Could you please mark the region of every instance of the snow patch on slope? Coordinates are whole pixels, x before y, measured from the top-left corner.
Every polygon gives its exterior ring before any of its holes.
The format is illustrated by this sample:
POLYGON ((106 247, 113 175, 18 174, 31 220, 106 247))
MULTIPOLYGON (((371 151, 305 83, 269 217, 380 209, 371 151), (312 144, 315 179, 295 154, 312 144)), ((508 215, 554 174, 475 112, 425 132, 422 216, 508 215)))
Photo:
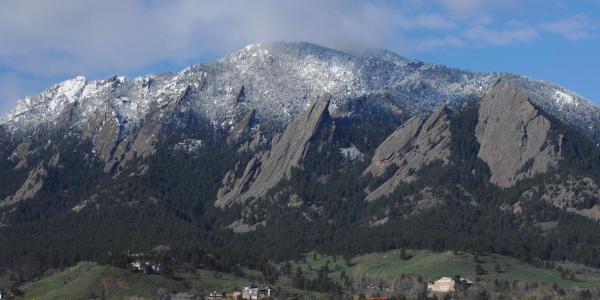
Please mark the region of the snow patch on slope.
POLYGON ((573 97, 559 90, 556 90, 554 96, 555 99, 557 104, 560 106, 569 105, 573 105, 577 106, 578 104, 573 97))
POLYGON ((254 109, 257 119, 281 128, 326 92, 332 94, 330 113, 342 110, 354 101, 361 101, 373 95, 387 95, 391 105, 410 115, 430 113, 443 102, 450 108, 458 109, 465 102, 480 98, 490 86, 500 78, 506 78, 528 91, 534 103, 566 122, 581 128, 590 136, 598 136, 600 110, 584 98, 561 87, 521 76, 501 73, 475 73, 406 59, 388 51, 369 51, 362 53, 345 52, 308 43, 275 43, 266 45, 252 44, 217 61, 191 66, 177 73, 152 74, 128 80, 121 76, 100 80, 87 81, 82 77, 67 80, 46 91, 27 98, 0 121, 0 125, 12 132, 30 133, 49 124, 59 124, 85 128, 89 118, 99 112, 112 111, 124 129, 134 128, 149 112, 160 111, 167 105, 185 96, 189 109, 216 126, 230 126, 235 116, 254 109))
POLYGON ((39 116, 39 114, 54 116, 60 113, 66 105, 70 104, 78 100, 79 97, 86 84, 86 78, 82 76, 80 76, 67 80, 55 85, 48 90, 37 95, 20 100, 17 102, 17 106, 2 119, 2 124, 9 120, 14 121, 26 120, 29 116, 25 116, 30 112, 36 112, 38 115, 33 118, 35 119, 44 118, 39 116))

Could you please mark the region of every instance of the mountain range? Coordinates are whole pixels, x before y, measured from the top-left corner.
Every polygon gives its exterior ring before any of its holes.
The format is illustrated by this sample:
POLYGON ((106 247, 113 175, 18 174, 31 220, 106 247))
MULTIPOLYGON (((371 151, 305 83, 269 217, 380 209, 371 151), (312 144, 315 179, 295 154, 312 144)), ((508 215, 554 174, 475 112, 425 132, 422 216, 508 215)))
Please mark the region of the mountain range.
POLYGON ((113 254, 169 246, 182 261, 198 255, 227 270, 239 265, 255 267, 260 259, 287 259, 314 250, 338 254, 386 250, 403 247, 497 253, 527 260, 569 260, 600 267, 600 148, 600 109, 590 101, 558 85, 507 73, 476 73, 410 60, 385 50, 341 51, 307 43, 252 44, 215 62, 194 65, 176 73, 152 74, 130 79, 118 75, 101 81, 76 77, 23 100, 0 121, 0 241, 0 266, 8 268, 63 266, 83 260, 105 261, 115 259, 113 254))

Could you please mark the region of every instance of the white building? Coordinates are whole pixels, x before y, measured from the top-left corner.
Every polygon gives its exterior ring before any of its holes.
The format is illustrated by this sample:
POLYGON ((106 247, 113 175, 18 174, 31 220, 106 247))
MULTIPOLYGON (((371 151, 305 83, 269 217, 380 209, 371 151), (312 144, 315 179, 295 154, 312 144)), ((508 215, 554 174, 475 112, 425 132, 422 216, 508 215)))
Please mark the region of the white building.
POLYGON ((456 283, 454 279, 449 277, 443 277, 432 283, 428 283, 427 287, 429 291, 442 293, 446 293, 455 292, 456 290, 456 283))
POLYGON ((244 299, 248 299, 252 300, 257 299, 262 299, 267 297, 271 297, 275 295, 275 290, 272 289, 268 287, 264 287, 260 288, 251 286, 252 287, 245 287, 242 291, 241 295, 243 300, 244 299))
POLYGON ((142 263, 138 260, 133 262, 130 264, 132 270, 135 271, 142 271, 142 263))

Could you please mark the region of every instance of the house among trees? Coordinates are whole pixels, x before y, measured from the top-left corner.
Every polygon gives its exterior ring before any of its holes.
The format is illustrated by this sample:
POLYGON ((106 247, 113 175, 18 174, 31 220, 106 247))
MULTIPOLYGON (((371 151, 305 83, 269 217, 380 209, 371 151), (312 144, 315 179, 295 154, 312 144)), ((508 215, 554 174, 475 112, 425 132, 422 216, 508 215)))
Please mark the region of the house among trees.
POLYGON ((217 300, 226 299, 225 294, 226 293, 215 291, 213 291, 204 297, 205 300, 217 300))
POLYGON ((433 282, 428 283, 427 287, 428 291, 436 293, 451 293, 455 292, 460 289, 465 289, 474 283, 467 279, 457 276, 453 278, 449 277, 443 277, 433 282))
POLYGON ((252 286, 250 287, 245 287, 242 291, 242 299, 252 299, 250 300, 259 299, 263 299, 269 297, 273 297, 275 294, 275 290, 269 287, 264 287, 260 288, 252 286))
POLYGON ((223 292, 215 291, 211 292, 203 298, 206 300, 213 300, 230 299, 234 300, 239 299, 242 297, 242 292, 238 290, 234 290, 234 291, 227 292, 223 292))
POLYGON ((432 283, 428 283, 427 288, 429 291, 439 293, 448 293, 455 292, 456 290, 456 282, 454 278, 448 277, 443 277, 432 283))
POLYGON ((145 274, 161 274, 163 269, 161 265, 157 263, 155 263, 148 261, 143 262, 139 260, 137 260, 129 264, 129 269, 133 272, 142 272, 145 274))
POLYGON ((242 292, 238 290, 233 290, 235 291, 226 292, 225 295, 226 299, 240 299, 242 296, 242 292))
POLYGON ((230 299, 234 299, 232 300, 238 299, 242 299, 242 291, 236 290, 235 291, 225 292, 213 291, 204 296, 204 300, 213 300, 230 299))

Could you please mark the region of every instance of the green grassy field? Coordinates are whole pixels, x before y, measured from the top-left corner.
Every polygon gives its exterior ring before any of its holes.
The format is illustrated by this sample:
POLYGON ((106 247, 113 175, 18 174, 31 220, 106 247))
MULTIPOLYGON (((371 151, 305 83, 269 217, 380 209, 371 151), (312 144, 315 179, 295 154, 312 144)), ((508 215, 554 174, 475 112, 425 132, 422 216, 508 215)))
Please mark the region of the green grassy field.
MULTIPOLYGON (((327 265, 330 277, 337 278, 343 272, 350 276, 357 278, 365 277, 369 279, 392 279, 403 275, 412 276, 420 276, 425 280, 431 280, 444 276, 458 275, 474 281, 478 276, 481 280, 490 280, 499 279, 511 282, 517 280, 522 282, 555 283, 562 287, 578 287, 587 288, 600 286, 600 271, 582 268, 573 279, 563 278, 557 269, 538 268, 509 257, 494 255, 478 256, 485 274, 477 276, 475 258, 472 254, 448 252, 440 253, 428 251, 407 250, 410 259, 402 259, 400 250, 378 253, 373 253, 352 258, 348 263, 344 258, 309 253, 301 260, 290 262, 294 271, 298 266, 302 269, 305 276, 314 278, 321 267, 327 265), (497 264, 500 268, 499 273, 496 269, 497 264)), ((176 272, 172 278, 156 275, 146 275, 138 273, 132 273, 126 270, 84 262, 35 282, 29 283, 19 287, 24 293, 22 299, 88 299, 92 298, 121 299, 134 296, 138 299, 154 299, 161 295, 167 295, 173 292, 194 291, 200 293, 215 290, 232 290, 255 283, 261 286, 261 283, 231 274, 202 270, 196 270, 189 272, 176 272)), ((290 294, 316 296, 316 293, 297 290, 283 284, 275 287, 290 294)))
POLYGON ((98 265, 84 262, 41 280, 22 286, 20 290, 24 291, 23 299, 87 299, 103 296, 107 299, 122 299, 131 296, 149 299, 154 299, 160 294, 170 293, 174 291, 186 291, 183 281, 177 281, 156 275, 145 275, 138 273, 132 273, 127 270, 98 265))
POLYGON ((240 289, 241 287, 248 286, 254 282, 248 279, 241 277, 239 277, 229 273, 224 273, 213 271, 201 270, 197 270, 193 273, 176 273, 176 276, 183 278, 186 282, 190 282, 193 287, 201 291, 224 290, 240 289))
POLYGON ((575 274, 575 280, 563 278, 558 270, 554 269, 539 268, 512 258, 498 255, 478 256, 485 273, 479 277, 476 273, 476 263, 473 255, 464 253, 420 251, 409 250, 405 251, 413 257, 409 259, 402 259, 399 249, 387 252, 369 254, 352 258, 349 266, 342 257, 323 256, 312 253, 307 254, 304 259, 292 263, 293 268, 300 266, 306 276, 314 277, 321 266, 327 264, 330 271, 329 276, 338 277, 342 270, 349 275, 361 275, 371 279, 380 278, 387 279, 403 275, 420 276, 426 280, 432 280, 444 276, 451 276, 458 275, 473 280, 478 277, 484 280, 491 280, 498 279, 512 281, 516 280, 526 282, 549 283, 556 283, 562 287, 571 287, 576 286, 585 288, 600 286, 600 271, 594 271, 579 272, 575 274), (497 264, 500 268, 500 272, 494 271, 497 264))
MULTIPOLYGON (((19 287, 25 293, 20 299, 89 299, 93 298, 120 299, 131 297, 138 299, 156 299, 163 295, 168 295, 172 292, 192 292, 199 294, 215 290, 220 291, 227 291, 241 288, 251 284, 268 285, 228 273, 203 270, 196 270, 188 272, 175 272, 172 279, 157 275, 146 275, 139 273, 132 273, 127 270, 98 265, 94 263, 82 262, 77 265, 35 282, 29 283, 19 287)), ((317 295, 313 292, 304 291, 285 286, 278 286, 277 288, 290 294, 299 295, 317 295)))
POLYGON ((236 276, 232 274, 205 270, 197 270, 193 273, 176 273, 176 276, 183 278, 187 282, 191 283, 195 290, 200 291, 211 291, 215 290, 220 291, 227 291, 236 289, 240 289, 246 286, 254 285, 261 286, 271 286, 275 288, 280 292, 285 292, 288 294, 302 296, 311 296, 315 297, 319 295, 319 293, 303 290, 299 290, 286 285, 275 284, 277 285, 268 284, 242 277, 236 276))

